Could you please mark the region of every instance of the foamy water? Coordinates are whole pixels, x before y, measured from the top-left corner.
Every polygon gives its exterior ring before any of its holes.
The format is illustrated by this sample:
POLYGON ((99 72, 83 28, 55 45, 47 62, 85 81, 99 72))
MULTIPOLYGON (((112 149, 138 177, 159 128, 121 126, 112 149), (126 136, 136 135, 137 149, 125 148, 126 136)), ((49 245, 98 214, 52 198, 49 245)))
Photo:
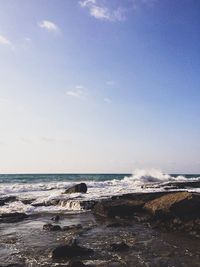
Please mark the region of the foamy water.
MULTIPOLYGON (((101 175, 98 175, 98 179, 94 180, 97 176, 93 175, 94 179, 87 179, 75 181, 77 177, 74 174, 74 179, 67 180, 67 176, 62 178, 62 180, 59 174, 57 180, 55 174, 51 182, 52 176, 45 175, 45 179, 39 178, 39 182, 37 182, 37 178, 33 174, 29 179, 28 175, 26 179, 19 176, 12 176, 6 184, 4 176, 2 179, 3 180, 0 184, 0 196, 16 196, 18 200, 14 202, 12 202, 0 207, 0 213, 19 212, 25 212, 29 214, 41 212, 72 212, 83 211, 81 204, 81 202, 101 199, 110 197, 114 195, 120 195, 128 193, 141 192, 154 192, 163 191, 166 183, 173 182, 200 181, 200 176, 174 176, 162 173, 161 171, 152 169, 154 170, 135 170, 133 176, 106 175, 102 175, 102 180, 101 180, 101 175), (77 193, 75 194, 63 194, 66 189, 67 188, 79 182, 84 182, 88 185, 88 190, 86 194, 77 193), (35 207, 30 204, 23 204, 23 199, 33 199, 33 204, 43 203, 45 205, 35 207), (58 204, 48 205, 54 201, 59 200, 58 204)), ((194 189, 188 189, 188 191, 196 192, 200 192, 199 187, 194 189)), ((86 174, 83 178, 87 178, 86 174)))

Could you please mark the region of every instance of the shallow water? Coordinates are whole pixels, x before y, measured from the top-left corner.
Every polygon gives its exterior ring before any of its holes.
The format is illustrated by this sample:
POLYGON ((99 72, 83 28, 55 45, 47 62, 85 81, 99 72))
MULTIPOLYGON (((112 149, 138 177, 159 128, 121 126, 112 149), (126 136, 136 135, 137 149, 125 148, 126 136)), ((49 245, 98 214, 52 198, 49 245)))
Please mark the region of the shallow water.
POLYGON ((44 231, 42 228, 45 223, 51 222, 51 216, 42 214, 32 217, 20 223, 1 224, 0 248, 0 260, 5 266, 9 263, 21 263, 28 267, 36 266, 57 266, 58 262, 60 266, 65 266, 68 260, 60 261, 53 261, 50 256, 52 249, 61 244, 65 244, 69 240, 76 237, 80 245, 93 249, 95 253, 88 257, 80 259, 86 263, 98 266, 109 266, 109 263, 115 263, 115 266, 147 266, 151 267, 162 266, 187 266, 194 267, 199 266, 200 258, 200 240, 180 233, 165 233, 157 231, 132 221, 129 221, 130 226, 125 227, 109 228, 105 226, 107 222, 95 219, 91 213, 87 213, 68 215, 62 215, 60 223, 61 226, 81 223, 86 229, 80 232, 54 232, 44 231), (111 250, 110 244, 123 241, 128 244, 130 248, 126 251, 116 252, 111 250))

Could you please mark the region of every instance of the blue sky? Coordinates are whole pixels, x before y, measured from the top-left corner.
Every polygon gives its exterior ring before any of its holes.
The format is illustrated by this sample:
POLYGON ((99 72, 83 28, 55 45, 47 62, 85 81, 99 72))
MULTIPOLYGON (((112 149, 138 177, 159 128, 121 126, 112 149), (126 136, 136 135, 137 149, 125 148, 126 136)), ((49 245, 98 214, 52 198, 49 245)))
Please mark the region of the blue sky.
POLYGON ((200 93, 199 89, 200 81, 200 2, 195 0, 111 0, 107 1, 99 0, 28 0, 0 0, 0 155, 0 173, 32 172, 131 172, 137 168, 156 168, 173 173, 200 173, 200 93))

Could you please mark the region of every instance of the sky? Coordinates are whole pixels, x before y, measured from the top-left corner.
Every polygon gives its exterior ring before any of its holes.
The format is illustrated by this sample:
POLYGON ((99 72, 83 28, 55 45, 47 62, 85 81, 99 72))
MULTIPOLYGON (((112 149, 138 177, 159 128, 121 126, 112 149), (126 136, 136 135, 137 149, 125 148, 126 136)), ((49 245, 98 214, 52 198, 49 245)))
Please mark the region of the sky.
POLYGON ((0 0, 0 173, 130 173, 134 170, 155 168, 170 173, 200 173, 200 24, 200 0, 93 0, 0 0))

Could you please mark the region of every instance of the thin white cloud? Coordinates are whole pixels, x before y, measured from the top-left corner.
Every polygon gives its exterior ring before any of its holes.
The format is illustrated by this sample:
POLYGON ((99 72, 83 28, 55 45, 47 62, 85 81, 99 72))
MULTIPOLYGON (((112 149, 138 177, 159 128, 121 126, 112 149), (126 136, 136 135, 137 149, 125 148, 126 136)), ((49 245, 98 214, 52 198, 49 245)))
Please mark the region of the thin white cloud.
POLYGON ((121 7, 119 7, 113 10, 111 10, 106 6, 102 4, 97 3, 97 1, 95 0, 82 0, 84 1, 80 1, 79 3, 82 8, 86 8, 88 9, 91 16, 95 18, 100 20, 111 21, 120 21, 125 20, 126 16, 125 18, 124 8, 123 10, 121 7))
POLYGON ((40 27, 50 32, 58 32, 59 30, 59 28, 54 22, 46 20, 44 20, 38 24, 40 27))
POLYGON ((78 85, 72 90, 70 90, 66 92, 66 95, 69 96, 77 98, 85 98, 85 93, 83 89, 84 89, 84 86, 80 85, 78 85))
POLYGON ((78 85, 74 88, 79 89, 83 89, 85 87, 82 85, 78 85))
POLYGON ((0 44, 5 45, 11 46, 12 45, 11 41, 4 36, 2 35, 0 35, 0 44))
POLYGON ((26 37, 23 39, 27 42, 31 42, 32 41, 31 38, 27 37, 26 37))
POLYGON ((85 7, 91 4, 96 4, 96 0, 84 0, 79 2, 82 7, 85 7))
POLYGON ((111 99, 106 97, 105 99, 104 97, 104 102, 108 103, 106 104, 111 104, 112 103, 111 99))
POLYGON ((114 7, 110 5, 110 1, 94 0, 81 0, 79 3, 82 8, 88 9, 90 15, 95 18, 101 20, 113 22, 119 21, 118 22, 126 20, 128 13, 131 12, 135 11, 142 7, 153 7, 156 2, 158 2, 158 0, 124 0, 120 2, 120 6, 118 6, 114 7))

